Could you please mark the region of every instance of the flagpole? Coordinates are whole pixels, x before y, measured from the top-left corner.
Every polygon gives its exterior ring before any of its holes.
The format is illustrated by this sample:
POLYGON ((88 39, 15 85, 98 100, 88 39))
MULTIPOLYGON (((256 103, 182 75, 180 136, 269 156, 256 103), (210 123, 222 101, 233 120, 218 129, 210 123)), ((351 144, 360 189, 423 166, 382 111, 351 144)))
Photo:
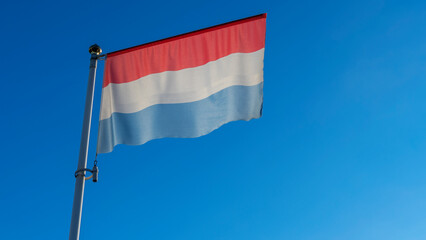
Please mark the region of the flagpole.
POLYGON ((90 46, 89 51, 91 55, 90 62, 88 84, 87 90, 83 123, 81 138, 80 150, 79 154, 78 167, 76 173, 76 179, 74 197, 72 211, 70 230, 69 236, 69 240, 79 240, 80 231, 81 217, 83 200, 85 181, 85 171, 87 163, 87 157, 89 142, 91 121, 93 104, 93 99, 95 82, 96 74, 97 62, 99 55, 102 51, 100 47, 97 44, 90 46))

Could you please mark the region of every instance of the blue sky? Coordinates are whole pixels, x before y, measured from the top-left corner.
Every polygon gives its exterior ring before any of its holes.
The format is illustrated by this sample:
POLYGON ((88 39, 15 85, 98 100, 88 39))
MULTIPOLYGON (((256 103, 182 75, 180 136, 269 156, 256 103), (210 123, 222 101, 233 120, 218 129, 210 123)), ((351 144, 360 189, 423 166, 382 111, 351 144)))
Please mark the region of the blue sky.
MULTIPOLYGON (((112 153, 99 156, 100 180, 97 184, 87 181, 83 209, 81 239, 158 239, 331 240, 401 240, 426 239, 426 136, 426 81, 426 1, 217 1, 38 1, 4 2, 0 10, 2 93, 0 97, 2 115, 0 119, 2 180, 0 191, 0 231, 3 239, 64 239, 68 237, 82 122, 89 63, 88 47, 95 42, 109 52, 261 13, 268 12, 265 60, 264 116, 258 120, 230 123, 206 136, 194 139, 167 139, 155 140, 141 146, 119 146, 112 153)), ((99 64, 88 166, 93 166, 96 141, 103 63, 99 64)))

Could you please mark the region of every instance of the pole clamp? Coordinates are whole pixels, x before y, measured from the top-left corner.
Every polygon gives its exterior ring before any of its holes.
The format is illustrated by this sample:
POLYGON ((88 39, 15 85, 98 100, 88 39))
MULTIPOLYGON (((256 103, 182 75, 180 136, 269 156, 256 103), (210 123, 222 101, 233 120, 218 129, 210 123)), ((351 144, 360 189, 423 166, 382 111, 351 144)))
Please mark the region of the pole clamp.
POLYGON ((93 182, 97 182, 98 180, 98 176, 99 170, 97 166, 98 165, 94 165, 93 169, 84 168, 82 169, 78 169, 74 174, 76 178, 80 175, 81 175, 86 178, 84 179, 86 180, 92 178, 93 182), (85 172, 87 171, 92 173, 93 174, 89 177, 85 177, 85 172))

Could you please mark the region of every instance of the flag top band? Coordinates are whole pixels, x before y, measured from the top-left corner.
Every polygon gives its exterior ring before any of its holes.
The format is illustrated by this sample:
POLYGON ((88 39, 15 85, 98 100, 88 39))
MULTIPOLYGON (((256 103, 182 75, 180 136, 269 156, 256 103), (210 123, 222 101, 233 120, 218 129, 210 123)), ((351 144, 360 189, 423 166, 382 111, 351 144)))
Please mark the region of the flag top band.
POLYGON ((248 22, 260 19, 265 18, 267 17, 267 13, 262 13, 264 14, 261 14, 245 18, 229 22, 213 26, 198 30, 178 35, 163 39, 154 41, 147 43, 115 51, 105 54, 109 57, 116 56, 125 53, 148 47, 153 46, 159 44, 165 43, 183 38, 189 37, 195 35, 228 27, 246 22, 248 22))
POLYGON ((219 59, 234 53, 250 53, 264 48, 265 40, 265 28, 266 14, 256 16, 244 19, 173 37, 111 53, 107 55, 103 87, 107 86, 111 83, 118 84, 131 82, 148 75, 168 71, 176 71, 188 68, 194 68, 219 59))

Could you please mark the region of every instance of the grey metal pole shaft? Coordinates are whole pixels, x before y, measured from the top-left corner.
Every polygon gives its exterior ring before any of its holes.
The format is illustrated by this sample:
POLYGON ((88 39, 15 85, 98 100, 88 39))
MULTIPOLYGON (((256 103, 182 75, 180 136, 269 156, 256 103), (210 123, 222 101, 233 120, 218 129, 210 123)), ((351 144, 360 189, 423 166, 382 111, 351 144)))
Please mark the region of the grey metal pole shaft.
MULTIPOLYGON (((80 148, 78 164, 77 170, 86 168, 87 162, 87 157, 89 142, 91 122, 94 90, 97 64, 98 56, 101 52, 100 47, 95 44, 88 49, 91 54, 88 83, 85 106, 80 148)), ((85 181, 84 171, 79 171, 76 179, 75 188, 73 204, 71 221, 69 237, 69 240, 79 240, 80 231, 81 217, 83 200, 85 181)))

